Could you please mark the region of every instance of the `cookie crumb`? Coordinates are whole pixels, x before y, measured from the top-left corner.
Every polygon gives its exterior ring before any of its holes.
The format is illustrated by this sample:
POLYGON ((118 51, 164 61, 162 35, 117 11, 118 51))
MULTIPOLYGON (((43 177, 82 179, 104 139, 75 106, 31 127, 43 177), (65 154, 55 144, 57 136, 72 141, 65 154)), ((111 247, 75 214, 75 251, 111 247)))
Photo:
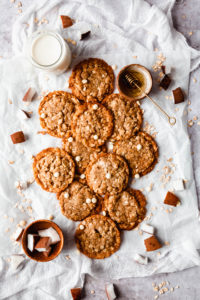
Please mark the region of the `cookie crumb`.
POLYGON ((21 220, 19 224, 22 228, 23 227, 26 226, 27 222, 26 220, 21 220))
POLYGON ((113 66, 112 64, 112 69, 115 70, 117 69, 117 65, 115 63, 113 66))
POLYGON ((93 290, 90 291, 91 294, 95 294, 95 291, 93 290))

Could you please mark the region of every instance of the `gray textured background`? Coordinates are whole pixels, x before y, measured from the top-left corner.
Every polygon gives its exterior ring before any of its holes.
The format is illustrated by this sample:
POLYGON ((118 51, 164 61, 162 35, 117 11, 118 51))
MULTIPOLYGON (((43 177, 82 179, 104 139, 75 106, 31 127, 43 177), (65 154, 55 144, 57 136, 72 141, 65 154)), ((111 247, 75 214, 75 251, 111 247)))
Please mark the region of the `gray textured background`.
MULTIPOLYGON (((146 300, 153 299, 156 294, 152 288, 152 283, 154 282, 158 284, 164 281, 168 281, 171 287, 178 286, 180 287, 172 293, 168 293, 159 296, 159 299, 194 300, 200 300, 200 267, 196 267, 185 271, 169 274, 162 274, 144 278, 132 278, 115 281, 119 296, 118 300, 146 300)), ((200 9, 200 0, 178 0, 173 9, 173 22, 177 30, 184 34, 189 44, 196 49, 200 49, 200 19, 199 15, 200 9)), ((4 58, 8 58, 12 56, 12 48, 11 37, 12 27, 15 20, 19 15, 17 6, 18 0, 14 4, 9 1, 11 0, 0 0, 0 56, 4 58)), ((191 76, 189 98, 191 102, 188 119, 191 120, 194 116, 198 116, 198 121, 200 121, 200 97, 199 93, 200 89, 200 69, 198 68, 191 76), (193 82, 195 77, 198 82, 193 82)), ((200 196, 200 126, 195 124, 188 130, 191 137, 194 169, 197 186, 198 195, 200 196)), ((104 281, 87 276, 84 293, 85 295, 84 299, 91 300, 105 300, 104 281), (91 290, 95 290, 95 294, 90 293, 91 290)), ((33 0, 22 0, 22 13, 24 14, 29 5, 33 3, 33 0)), ((148 0, 149 3, 156 4, 164 0, 148 0)), ((39 1, 41 0, 34 0, 34 2, 39 1)))

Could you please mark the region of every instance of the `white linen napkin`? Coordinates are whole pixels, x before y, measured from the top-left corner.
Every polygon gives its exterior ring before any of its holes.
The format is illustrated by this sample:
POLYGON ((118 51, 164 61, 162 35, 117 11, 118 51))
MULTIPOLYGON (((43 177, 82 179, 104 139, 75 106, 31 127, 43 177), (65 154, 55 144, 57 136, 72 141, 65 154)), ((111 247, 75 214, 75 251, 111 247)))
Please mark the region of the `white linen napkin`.
POLYGON ((102 1, 89 0, 69 1, 36 1, 18 20, 13 27, 12 41, 15 57, 0 65, 0 90, 1 94, 0 131, 1 140, 0 147, 1 160, 0 177, 0 192, 1 196, 0 207, 0 256, 0 298, 19 299, 71 299, 69 289, 82 284, 86 273, 98 277, 116 279, 137 276, 145 276, 162 272, 173 272, 200 264, 199 256, 197 251, 200 247, 200 242, 197 201, 190 149, 190 142, 187 131, 186 102, 175 106, 170 98, 171 90, 179 86, 187 93, 189 75, 200 63, 200 53, 188 46, 184 37, 173 28, 171 18, 171 9, 174 2, 168 1, 160 8, 151 6, 142 0, 122 1, 118 0, 102 1), (143 241, 145 236, 139 234, 137 230, 122 232, 122 244, 119 252, 104 260, 92 260, 77 252, 74 240, 74 232, 77 224, 65 218, 61 213, 55 194, 45 192, 35 183, 24 191, 25 198, 33 201, 27 205, 16 192, 15 181, 32 178, 32 162, 30 157, 48 146, 61 146, 61 140, 49 136, 36 134, 40 128, 37 112, 39 100, 34 100, 28 108, 22 102, 23 95, 30 86, 34 87, 40 95, 42 91, 67 90, 67 81, 71 73, 71 69, 59 76, 44 73, 32 67, 22 51, 25 47, 27 37, 39 27, 34 22, 35 16, 40 20, 47 17, 49 24, 40 27, 57 29, 65 38, 70 38, 77 41, 77 46, 69 45, 76 56, 73 60, 72 66, 86 57, 100 57, 112 65, 117 64, 116 75, 123 66, 132 63, 139 63, 150 69, 153 76, 154 86, 151 94, 166 111, 177 119, 176 125, 172 128, 152 104, 146 99, 141 102, 144 113, 144 120, 149 122, 157 133, 156 140, 159 146, 159 162, 153 171, 136 182, 132 187, 143 189, 148 201, 148 223, 156 227, 157 235, 162 242, 169 242, 169 246, 165 245, 158 252, 148 253, 150 261, 146 267, 135 263, 133 258, 135 253, 146 254, 143 241), (20 220, 25 219, 30 222, 30 217, 15 207, 16 202, 23 206, 32 205, 34 219, 46 218, 52 213, 55 217, 55 222, 62 228, 65 235, 65 245, 62 254, 50 263, 37 263, 27 259, 19 270, 12 271, 8 260, 10 254, 21 253, 20 247, 14 247, 9 238, 20 220), (158 74, 151 69, 161 51, 166 58, 166 65, 172 68, 173 81, 168 91, 160 91, 157 82, 158 74), (186 180, 186 190, 175 193, 181 198, 181 206, 174 208, 172 213, 167 213, 163 200, 173 180, 180 178, 186 180), (13 145, 9 135, 22 129, 29 139, 23 144, 13 145), (70 16, 77 21, 72 27, 62 30, 59 18, 61 14, 70 16), (166 166, 174 168, 172 179, 163 188, 160 180, 166 166), (91 37, 83 41, 78 41, 78 30, 84 27, 91 29, 91 37), (24 121, 17 116, 19 108, 34 111, 31 119, 24 121), (152 183, 154 184, 151 193, 145 190, 152 183), (8 165, 8 160, 15 160, 13 165, 8 165), (6 228, 10 228, 10 233, 5 233, 6 228), (71 260, 66 260, 65 255, 69 255, 71 260), (13 104, 9 103, 8 99, 12 100, 13 104), (173 162, 168 161, 173 157, 173 162), (161 9, 165 10, 166 14, 161 9))

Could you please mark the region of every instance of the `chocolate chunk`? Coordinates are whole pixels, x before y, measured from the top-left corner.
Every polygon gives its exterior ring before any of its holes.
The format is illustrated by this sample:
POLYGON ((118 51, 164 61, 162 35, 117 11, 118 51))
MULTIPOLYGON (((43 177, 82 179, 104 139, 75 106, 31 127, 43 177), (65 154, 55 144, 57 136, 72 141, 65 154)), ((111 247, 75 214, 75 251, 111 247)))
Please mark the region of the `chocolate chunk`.
POLYGON ((73 300, 80 300, 81 298, 81 288, 73 288, 75 289, 71 289, 71 293, 73 300))
POLYGON ((178 104, 184 102, 184 94, 181 88, 180 87, 176 88, 176 89, 171 92, 173 92, 174 100, 174 104, 178 104))
POLYGON ((68 16, 61 15, 60 17, 61 19, 63 28, 65 28, 69 27, 73 25, 73 23, 72 19, 68 16))
POLYGON ((32 101, 34 96, 36 92, 36 90, 34 88, 30 87, 25 94, 22 100, 26 102, 31 102, 32 101))
POLYGON ((156 237, 154 235, 152 236, 151 237, 144 240, 145 248, 146 246, 146 251, 154 251, 161 248, 162 246, 156 237))
POLYGON ((180 202, 179 198, 174 194, 170 192, 169 191, 166 195, 164 202, 164 204, 170 205, 173 206, 177 206, 180 202))
POLYGON ((13 143, 14 144, 22 143, 25 142, 25 137, 23 132, 21 131, 17 131, 19 132, 16 132, 11 135, 10 136, 13 143))
POLYGON ((161 69, 164 74, 166 74, 166 68, 163 64, 163 66, 161 66, 161 69))
POLYGON ((36 244, 35 249, 40 252, 48 251, 49 246, 51 242, 51 239, 48 237, 41 237, 37 243, 36 244))
POLYGON ((86 38, 90 36, 91 31, 87 31, 87 32, 81 34, 81 36, 80 40, 86 39, 86 38))
POLYGON ((23 114, 24 113, 27 118, 31 118, 31 114, 30 113, 25 111, 26 110, 22 110, 23 114))
POLYGON ((36 244, 39 240, 39 236, 36 234, 28 234, 27 237, 27 246, 30 251, 33 252, 36 244))
POLYGON ((50 253, 52 249, 50 246, 46 251, 43 251, 43 253, 45 257, 49 257, 50 253))
POLYGON ((171 77, 170 79, 169 75, 164 75, 164 76, 161 81, 160 83, 160 87, 161 87, 165 90, 167 90, 171 82, 171 77))

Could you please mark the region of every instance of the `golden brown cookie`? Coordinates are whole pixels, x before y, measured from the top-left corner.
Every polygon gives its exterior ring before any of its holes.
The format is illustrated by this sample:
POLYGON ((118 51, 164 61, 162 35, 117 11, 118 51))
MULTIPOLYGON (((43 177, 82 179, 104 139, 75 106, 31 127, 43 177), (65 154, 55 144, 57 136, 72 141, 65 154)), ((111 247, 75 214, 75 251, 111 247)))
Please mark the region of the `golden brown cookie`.
POLYGON ((79 107, 73 117, 72 124, 71 123, 73 135, 79 140, 86 146, 92 147, 96 148, 104 144, 107 139, 109 138, 112 133, 113 127, 113 118, 111 112, 100 103, 85 103, 79 107))
POLYGON ((101 211, 102 201, 101 197, 96 195, 90 190, 88 186, 81 183, 77 181, 73 181, 66 189, 61 192, 57 193, 57 198, 59 201, 62 213, 65 217, 74 221, 80 221, 84 219, 90 215, 98 213, 101 211))
POLYGON ((78 138, 74 136, 69 132, 63 141, 62 145, 63 149, 69 153, 75 161, 77 173, 82 174, 84 174, 87 167, 90 162, 96 159, 99 154, 103 151, 104 152, 106 151, 106 147, 104 146, 97 148, 86 147, 78 138))
POLYGON ((125 158, 129 166, 132 177, 138 178, 141 176, 145 175, 151 171, 152 171, 154 167, 157 162, 158 156, 158 147, 154 139, 150 135, 143 131, 140 131, 136 136, 132 136, 129 140, 125 140, 119 141, 114 144, 113 152, 125 158))
POLYGON ((95 101, 102 101, 105 97, 113 92, 114 88, 114 73, 111 67, 104 61, 100 59, 96 58, 91 58, 82 61, 75 66, 69 79, 69 87, 74 95, 78 98, 86 102, 95 101))
POLYGON ((40 116, 40 123, 42 128, 46 129, 49 134, 55 137, 63 138, 71 128, 71 122, 72 116, 75 111, 77 107, 80 103, 78 99, 73 95, 64 91, 54 91, 45 96, 41 102, 39 106, 38 112, 40 116))
POLYGON ((86 170, 86 179, 89 186, 94 192, 98 194, 103 195, 107 193, 111 194, 115 194, 119 193, 126 188, 128 183, 129 171, 128 166, 124 159, 120 156, 115 154, 110 153, 108 154, 100 154, 96 161, 90 163, 90 164, 86 170))
POLYGON ((58 148, 48 148, 43 150, 35 156, 33 164, 33 170, 35 179, 38 184, 45 190, 49 192, 55 193, 59 192, 63 190, 73 181, 75 170, 75 165, 73 159, 65 151, 58 148))
POLYGON ((112 220, 116 222, 120 229, 126 230, 130 230, 136 227, 144 218, 145 217, 146 211, 145 204, 146 206, 146 201, 145 197, 140 190, 135 190, 130 188, 126 190, 119 193, 115 195, 111 195, 107 194, 105 197, 105 208, 108 212, 108 213, 112 220))
POLYGON ((95 215, 85 219, 85 220, 80 223, 76 230, 75 237, 77 247, 82 253, 90 258, 97 259, 102 259, 108 257, 118 250, 120 246, 120 233, 115 224, 110 218, 99 215, 95 215))
POLYGON ((143 118, 142 115, 142 110, 141 110, 139 105, 134 101, 130 101, 125 98, 119 94, 111 94, 104 99, 102 103, 103 104, 113 113, 114 121, 114 127, 112 136, 109 138, 112 140, 117 140, 115 141, 121 140, 128 139, 139 131, 142 125, 143 118))

